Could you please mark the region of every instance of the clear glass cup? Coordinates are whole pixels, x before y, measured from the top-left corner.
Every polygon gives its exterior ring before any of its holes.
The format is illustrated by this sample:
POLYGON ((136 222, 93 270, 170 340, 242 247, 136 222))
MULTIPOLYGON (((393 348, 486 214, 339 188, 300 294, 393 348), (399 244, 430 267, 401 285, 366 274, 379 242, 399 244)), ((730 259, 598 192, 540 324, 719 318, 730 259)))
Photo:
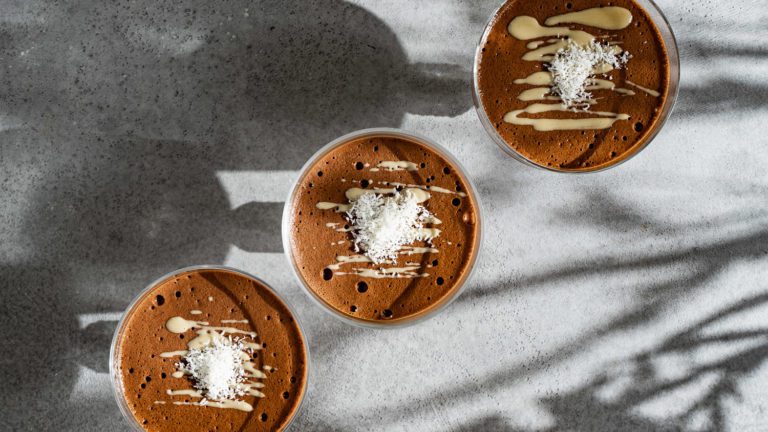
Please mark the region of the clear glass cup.
POLYGON ((461 294, 474 273, 476 262, 481 251, 483 231, 482 222, 482 206, 473 183, 460 163, 444 148, 430 139, 417 134, 393 128, 371 128, 353 132, 338 138, 321 148, 305 163, 291 188, 284 208, 282 222, 282 232, 283 248, 297 282, 313 302, 334 317, 346 323, 361 327, 372 328, 398 328, 415 324, 421 322, 434 316, 443 310, 461 294), (465 193, 473 199, 476 204, 476 218, 477 234, 475 242, 475 252, 470 258, 468 270, 458 282, 452 293, 430 307, 428 311, 409 317, 396 320, 374 321, 359 319, 340 312, 327 303, 310 288, 308 284, 303 278, 294 259, 290 242, 293 208, 293 203, 298 191, 301 181, 312 168, 317 161, 336 148, 351 141, 369 137, 394 137, 416 142, 430 149, 451 163, 467 186, 465 193))
POLYGON ((478 79, 479 65, 483 47, 499 10, 508 2, 503 2, 493 13, 488 20, 476 49, 473 71, 473 99, 476 112, 485 130, 500 148, 515 159, 527 165, 553 172, 577 174, 600 172, 617 166, 634 157, 650 144, 661 130, 671 114, 679 92, 680 68, 679 54, 676 39, 669 22, 658 6, 651 0, 633 0, 645 10, 659 31, 666 49, 669 62, 669 90, 654 127, 645 138, 644 142, 636 146, 629 152, 613 163, 582 170, 563 169, 541 165, 530 160, 511 147, 499 134, 488 117, 481 100, 478 79))
POLYGON ((139 302, 147 296, 151 294, 154 288, 163 282, 178 275, 192 271, 203 270, 216 270, 232 272, 255 281, 267 288, 283 303, 293 317, 301 335, 304 347, 306 368, 307 374, 304 385, 299 396, 299 404, 286 425, 287 430, 296 418, 304 403, 305 396, 309 386, 310 372, 310 354, 305 332, 296 313, 289 303, 269 285, 261 279, 241 270, 225 266, 215 265, 198 265, 183 268, 167 273, 146 286, 132 301, 119 321, 111 343, 110 354, 109 371, 115 398, 122 415, 134 431, 141 432, 145 430, 132 413, 124 396, 123 385, 120 372, 118 343, 122 337, 125 323, 134 311, 139 302))

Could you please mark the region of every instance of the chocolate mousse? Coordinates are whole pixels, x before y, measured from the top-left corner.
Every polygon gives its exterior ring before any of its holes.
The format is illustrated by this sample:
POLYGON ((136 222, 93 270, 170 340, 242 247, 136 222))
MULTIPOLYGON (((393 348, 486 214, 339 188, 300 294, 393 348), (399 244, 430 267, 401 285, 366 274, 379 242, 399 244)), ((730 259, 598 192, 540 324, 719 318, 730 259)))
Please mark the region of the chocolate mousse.
POLYGON ((301 282, 313 297, 336 314, 360 323, 390 324, 410 322, 437 309, 455 297, 468 276, 478 252, 479 224, 478 203, 466 177, 446 154, 416 137, 396 131, 392 132, 375 131, 355 135, 323 150, 309 162, 287 204, 285 218, 287 251, 301 282))
POLYGON ((288 307, 263 283, 240 272, 224 268, 184 270, 164 279, 143 293, 126 314, 118 331, 114 353, 117 395, 139 425, 148 431, 235 430, 281 430, 289 424, 301 403, 307 383, 307 355, 303 334, 288 307))
POLYGON ((615 0, 608 2, 589 0, 549 0, 536 2, 509 0, 497 11, 486 30, 476 61, 476 84, 481 116, 486 116, 486 123, 510 149, 531 163, 554 170, 569 171, 593 171, 617 164, 641 150, 660 126, 670 87, 670 67, 667 47, 656 25, 645 10, 634 0, 615 0))

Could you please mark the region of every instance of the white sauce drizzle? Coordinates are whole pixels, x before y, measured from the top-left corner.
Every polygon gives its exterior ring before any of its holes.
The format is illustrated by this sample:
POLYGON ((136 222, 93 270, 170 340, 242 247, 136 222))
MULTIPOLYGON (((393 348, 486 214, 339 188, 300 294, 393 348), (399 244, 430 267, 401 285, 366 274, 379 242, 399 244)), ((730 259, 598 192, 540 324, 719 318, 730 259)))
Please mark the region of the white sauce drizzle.
MULTIPOLYGON (((461 197, 467 197, 466 193, 462 192, 458 192, 452 191, 448 189, 436 186, 424 185, 408 184, 396 182, 391 182, 383 181, 379 184, 389 185, 387 186, 403 187, 413 189, 420 189, 423 191, 436 192, 438 193, 453 194, 457 195, 461 197)), ((430 197, 427 193, 427 199, 430 197)))
POLYGON ((380 169, 384 169, 387 171, 416 171, 420 168, 418 165, 412 162, 406 161, 384 161, 377 164, 376 168, 372 168, 371 171, 377 171, 380 169))
POLYGON ((177 351, 164 352, 160 354, 161 359, 162 358, 169 358, 179 356, 183 356, 189 353, 188 352, 187 350, 179 350, 177 351))
POLYGON ((201 392, 197 390, 189 389, 173 390, 169 389, 165 391, 167 395, 174 396, 184 395, 198 398, 202 398, 203 396, 201 392))
MULTIPOLYGON (((213 343, 214 339, 222 338, 227 334, 243 334, 253 338, 257 336, 255 332, 241 330, 233 327, 211 326, 208 322, 189 320, 179 316, 175 316, 166 321, 165 327, 170 332, 180 334, 196 328, 198 336, 186 343, 189 349, 200 349, 213 343)), ((200 390, 194 389, 166 389, 166 394, 170 396, 186 396, 204 399, 199 402, 193 402, 173 401, 173 405, 182 405, 201 406, 225 409, 234 409, 249 412, 253 410, 253 406, 248 402, 240 400, 223 400, 215 401, 205 399, 200 390)), ((265 397, 264 393, 255 389, 264 388, 264 383, 252 380, 266 378, 265 374, 255 366, 249 354, 241 351, 240 355, 243 360, 243 368, 246 372, 245 376, 247 380, 239 385, 247 395, 261 398, 265 397)), ((160 357, 167 358, 188 355, 188 350, 173 351, 161 353, 160 357)), ((243 346, 252 350, 257 350, 263 348, 259 343, 243 341, 243 346)), ((174 378, 181 378, 185 376, 185 371, 177 370, 170 375, 174 378)), ((249 320, 221 320, 222 323, 242 323, 247 324, 249 320)), ((165 401, 155 401, 156 404, 165 404, 165 401)), ((214 300, 210 296, 209 301, 214 300)))
MULTIPOLYGON (((420 263, 408 262, 405 266, 399 267, 365 268, 354 268, 346 272, 337 271, 344 265, 356 263, 372 263, 371 259, 361 254, 355 255, 340 255, 335 257, 335 262, 325 266, 337 275, 353 275, 378 279, 387 278, 413 278, 430 276, 428 273, 419 272, 420 263)), ((431 198, 430 192, 455 195, 466 198, 467 193, 454 191, 439 186, 410 184, 397 182, 380 181, 376 183, 388 187, 360 188, 355 187, 345 190, 345 197, 350 201, 356 200, 365 193, 393 194, 399 189, 409 191, 417 197, 417 202, 422 203, 431 198)), ((382 169, 389 171, 418 170, 418 165, 408 161, 383 161, 369 171, 378 171, 382 169)), ((419 254, 438 253, 439 249, 435 247, 425 247, 403 246, 398 254, 407 256, 419 254)), ((351 207, 350 203, 317 202, 316 207, 322 210, 334 210, 338 213, 347 212, 351 207)), ((437 237, 442 233, 440 229, 432 227, 424 227, 419 230, 422 237, 429 240, 437 237)), ((354 228, 336 228, 341 224, 337 222, 329 222, 324 225, 339 232, 351 232, 354 228)), ((443 223, 438 217, 431 215, 424 222, 428 224, 437 225, 443 223)), ((533 74, 534 79, 540 80, 545 76, 547 80, 552 80, 548 72, 543 75, 533 74)), ((385 261, 384 264, 395 265, 395 261, 385 261)), ((343 240, 335 244, 342 244, 347 242, 343 240)), ((428 268, 433 266, 424 264, 428 268)))
POLYGON ((626 83, 635 87, 639 89, 652 96, 657 97, 661 94, 657 91, 637 84, 626 79, 626 83))
POLYGON ((533 126, 535 130, 541 131, 599 129, 604 129, 613 125, 616 121, 629 119, 628 114, 619 114, 611 112, 595 111, 582 111, 582 112, 594 114, 605 118, 561 119, 538 119, 519 117, 522 113, 535 114, 553 111, 561 111, 568 112, 572 110, 561 104, 544 104, 536 103, 529 106, 522 110, 517 110, 507 113, 504 117, 505 122, 521 125, 528 125, 533 126))
POLYGON ((408 266, 404 267, 396 267, 375 269, 363 268, 356 268, 351 272, 338 272, 335 274, 346 275, 357 275, 363 277, 378 279, 391 278, 412 278, 429 276, 429 273, 419 273, 415 271, 421 267, 417 266, 408 266))
POLYGON ((336 212, 339 213, 348 211, 351 208, 351 204, 346 204, 327 202, 319 202, 315 205, 318 209, 323 210, 335 209, 336 212))
POLYGON ((249 412, 253 410, 253 406, 245 401, 235 400, 227 400, 223 401, 216 401, 194 402, 174 401, 173 404, 176 405, 202 406, 207 407, 226 409, 236 409, 242 411, 249 412))
POLYGON ((620 30, 625 28, 631 23, 633 18, 631 12, 623 7, 599 7, 586 9, 581 11, 566 13, 548 18, 545 22, 546 26, 551 26, 566 23, 571 23, 580 24, 607 30, 620 30))
MULTIPOLYGON (((351 202, 357 199, 365 193, 392 194, 396 192, 396 188, 374 188, 370 189, 354 188, 350 188, 346 190, 345 195, 351 202)), ((317 202, 316 206, 318 209, 325 210, 335 209, 336 213, 348 212, 351 208, 351 204, 347 203, 317 202)), ((414 185, 411 191, 417 199, 417 203, 422 203, 429 199, 430 195, 424 192, 424 189, 414 185)), ((351 229, 338 229, 336 230, 346 232, 351 231, 351 229)), ((393 184, 391 185, 397 186, 401 184, 393 184)))
MULTIPOLYGON (((521 58, 526 61, 551 61, 559 50, 565 48, 572 42, 582 46, 588 46, 595 40, 595 36, 585 31, 572 29, 564 26, 552 27, 559 24, 575 23, 607 30, 618 30, 626 28, 632 21, 633 17, 629 10, 619 7, 597 7, 550 17, 544 21, 546 26, 541 25, 535 18, 528 16, 516 16, 508 25, 508 32, 514 37, 520 40, 528 40, 555 36, 547 40, 548 46, 539 40, 530 42, 526 45, 529 51, 521 58)), ((536 114, 557 111, 566 112, 572 110, 560 104, 550 104, 534 103, 523 109, 511 111, 504 116, 503 120, 510 124, 531 126, 539 131, 605 129, 610 127, 617 121, 630 119, 628 114, 599 111, 581 111, 595 116, 586 118, 559 119, 522 117, 523 114, 536 114)), ((537 87, 521 91, 517 98, 522 101, 556 101, 560 98, 550 94, 550 87, 537 87)), ((515 79, 513 83, 540 86, 552 86, 552 73, 545 71, 540 71, 523 78, 515 79)), ((608 90, 631 96, 635 93, 629 89, 617 88, 613 82, 607 80, 593 79, 587 90, 608 90)), ((604 74, 614 69, 611 65, 603 64, 595 68, 594 74, 604 74)), ((613 52, 619 54, 621 49, 614 45, 613 52)), ((592 104, 597 101, 591 100, 585 102, 592 104)))
POLYGON ((439 249, 432 247, 416 247, 406 246, 401 250, 401 254, 405 255, 409 255, 431 253, 438 253, 439 249))
MULTIPOLYGON (((336 256, 336 263, 325 267, 332 270, 338 270, 343 264, 352 263, 372 263, 373 261, 368 257, 364 255, 356 254, 358 255, 344 256, 336 256)), ((382 262, 388 264, 393 264, 393 262, 389 261, 382 262)))
POLYGON ((516 84, 547 85, 552 84, 552 75, 548 72, 536 72, 525 78, 515 79, 513 82, 516 84))

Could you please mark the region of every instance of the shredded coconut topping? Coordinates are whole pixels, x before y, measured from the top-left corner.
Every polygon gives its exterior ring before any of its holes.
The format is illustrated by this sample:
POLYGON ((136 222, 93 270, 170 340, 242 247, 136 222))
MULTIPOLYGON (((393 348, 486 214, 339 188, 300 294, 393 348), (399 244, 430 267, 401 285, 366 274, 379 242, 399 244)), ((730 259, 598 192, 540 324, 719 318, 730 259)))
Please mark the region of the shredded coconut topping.
POLYGON ((549 63, 548 69, 552 76, 552 84, 551 93, 561 98, 563 106, 587 109, 591 103, 592 95, 587 89, 591 79, 596 75, 595 71, 599 66, 608 65, 615 69, 621 68, 631 57, 626 51, 619 55, 615 52, 615 47, 607 43, 603 44, 593 41, 588 46, 581 46, 571 41, 567 47, 560 49, 549 63))
POLYGON ((245 389, 242 385, 246 378, 246 372, 244 368, 244 360, 246 348, 241 340, 234 340, 228 337, 215 337, 210 345, 197 349, 190 349, 181 363, 177 364, 178 369, 192 376, 194 387, 202 393, 206 399, 215 400, 234 399, 245 394, 245 389))
POLYGON ((430 240, 429 236, 423 233, 422 228, 430 214, 418 201, 417 197, 410 190, 406 190, 402 193, 396 192, 392 195, 384 195, 373 193, 365 193, 353 202, 346 216, 351 225, 351 232, 356 252, 362 252, 376 264, 390 260, 395 260, 401 247, 419 240, 430 240))

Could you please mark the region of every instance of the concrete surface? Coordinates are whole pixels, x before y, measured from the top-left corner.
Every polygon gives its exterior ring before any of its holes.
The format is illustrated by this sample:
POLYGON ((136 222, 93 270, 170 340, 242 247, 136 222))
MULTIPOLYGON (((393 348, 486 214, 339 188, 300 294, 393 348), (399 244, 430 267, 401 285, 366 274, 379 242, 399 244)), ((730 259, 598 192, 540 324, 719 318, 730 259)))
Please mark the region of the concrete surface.
POLYGON ((308 329, 313 361, 311 389, 294 430, 547 431, 768 430, 766 383, 768 376, 768 151, 765 124, 768 119, 768 14, 764 0, 661 2, 677 33, 682 53, 682 89, 675 114, 657 140, 637 158, 613 171, 585 176, 556 175, 523 166, 505 156, 485 134, 470 104, 470 71, 475 44, 497 1, 399 0, 288 2, 275 0, 81 1, 1 0, 0 5, 0 359, 0 430, 125 430, 107 378, 109 341, 121 311, 147 282, 172 269, 196 263, 225 263, 259 274, 288 297, 308 329), (361 331, 330 319, 300 292, 281 253, 279 219, 289 180, 313 151, 340 134, 372 125, 402 127, 437 139, 464 161, 486 204, 487 237, 479 270, 463 296, 436 319, 399 331, 361 331))

